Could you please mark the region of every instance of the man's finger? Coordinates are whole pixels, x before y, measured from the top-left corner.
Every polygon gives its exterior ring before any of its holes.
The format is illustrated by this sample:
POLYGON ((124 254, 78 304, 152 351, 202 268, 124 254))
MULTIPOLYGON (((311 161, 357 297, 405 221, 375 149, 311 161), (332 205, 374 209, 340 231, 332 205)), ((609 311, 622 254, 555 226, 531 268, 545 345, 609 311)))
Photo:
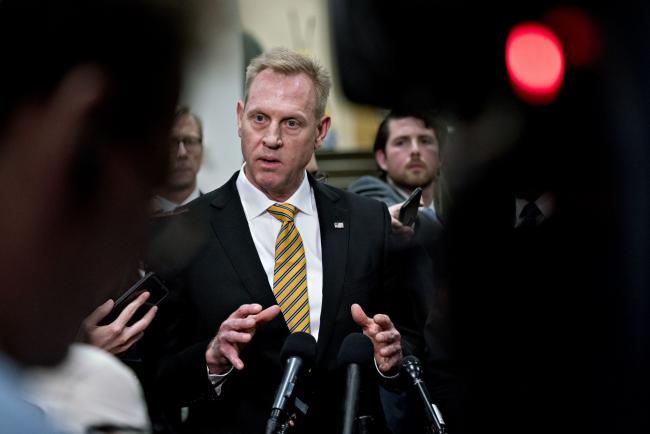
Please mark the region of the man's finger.
POLYGON ((114 302, 111 298, 101 305, 94 310, 84 321, 87 326, 95 326, 110 312, 114 305, 114 302))
POLYGON ((245 304, 240 306, 236 311, 231 314, 229 318, 245 318, 251 315, 255 315, 262 311, 262 305, 255 303, 251 304, 245 304))
POLYGON ((394 342, 399 340, 400 336, 399 332, 395 329, 391 328, 392 329, 380 332, 375 335, 375 339, 378 343, 387 344, 394 342))
POLYGON ((255 315, 254 319, 256 324, 263 324, 268 322, 272 320, 279 314, 281 310, 279 305, 272 305, 255 315))
POLYGON ((372 324, 372 320, 367 316, 363 310, 360 305, 355 303, 351 307, 351 311, 352 317, 356 324, 364 328, 368 327, 372 324))
POLYGON ((224 332, 221 336, 221 339, 229 344, 233 344, 246 343, 250 342, 252 335, 249 333, 244 333, 232 330, 224 332))
POLYGON ((381 343, 377 342, 375 338, 377 334, 381 332, 382 331, 380 327, 370 319, 369 325, 368 325, 364 328, 363 333, 367 336, 373 341, 373 345, 376 345, 381 343))
POLYGON ((403 236, 408 238, 414 235, 414 230, 412 227, 403 225, 401 222, 392 222, 391 228, 393 233, 397 235, 403 236))
POLYGON ((155 316, 158 308, 156 306, 152 306, 149 310, 141 319, 136 322, 129 328, 131 333, 137 334, 143 332, 148 327, 155 316))
POLYGON ((138 341, 144 336, 144 332, 141 332, 131 337, 125 344, 120 347, 120 352, 123 352, 129 349, 132 345, 138 341))
POLYGON ((389 213, 390 215, 392 220, 395 220, 399 222, 398 217, 399 217, 400 209, 403 204, 403 202, 401 203, 395 204, 388 207, 389 213))
POLYGON ((398 353, 401 351, 401 344, 399 343, 394 343, 379 349, 379 353, 382 357, 389 358, 398 353))
POLYGON ((222 325, 222 329, 225 330, 246 331, 250 331, 254 329, 256 323, 254 317, 255 316, 250 316, 246 318, 231 318, 226 320, 222 325))
POLYGON ((373 318, 374 322, 379 325, 382 329, 383 330, 388 330, 394 327, 392 322, 388 316, 389 315, 381 314, 376 314, 373 318))
POLYGON ((223 357, 225 357, 229 362, 235 369, 239 370, 243 369, 244 365, 237 352, 234 347, 230 346, 226 346, 221 353, 223 357))
POLYGON ((139 307, 143 305, 150 295, 149 291, 145 291, 141 294, 134 300, 127 305, 119 315, 115 322, 123 326, 126 325, 131 318, 135 313, 139 307))

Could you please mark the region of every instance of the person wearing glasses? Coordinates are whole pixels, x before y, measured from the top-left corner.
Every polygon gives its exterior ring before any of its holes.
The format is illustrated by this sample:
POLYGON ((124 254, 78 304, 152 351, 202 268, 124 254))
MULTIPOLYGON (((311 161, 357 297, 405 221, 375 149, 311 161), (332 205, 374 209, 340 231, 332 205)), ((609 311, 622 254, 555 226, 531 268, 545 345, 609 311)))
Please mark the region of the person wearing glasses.
POLYGON ((197 182, 197 175, 201 167, 203 156, 203 136, 201 119, 186 106, 179 106, 176 111, 170 139, 170 175, 162 188, 155 197, 153 207, 155 212, 169 212, 192 201, 201 195, 197 182))

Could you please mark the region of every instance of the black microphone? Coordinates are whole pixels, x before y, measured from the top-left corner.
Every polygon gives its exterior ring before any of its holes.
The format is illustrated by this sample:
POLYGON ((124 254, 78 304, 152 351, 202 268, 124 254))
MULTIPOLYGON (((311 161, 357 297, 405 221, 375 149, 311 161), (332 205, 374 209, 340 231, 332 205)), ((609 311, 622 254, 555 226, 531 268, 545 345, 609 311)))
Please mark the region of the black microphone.
POLYGON ((445 434, 445 424, 441 414, 436 405, 431 402, 428 392, 422 377, 422 366, 420 360, 414 356, 407 356, 402 360, 401 367, 402 375, 406 375, 406 376, 417 390, 425 409, 425 414, 430 424, 429 427, 433 433, 441 434, 445 434))
POLYGON ((358 395, 361 378, 361 366, 371 361, 373 356, 373 345, 369 338, 361 333, 350 333, 344 340, 340 348, 338 356, 338 367, 347 366, 346 389, 344 406, 343 429, 342 434, 352 434, 354 431, 354 423, 357 411, 358 395))
POLYGON ((281 351, 281 359, 284 364, 284 371, 282 379, 276 393, 270 416, 267 422, 266 430, 266 434, 274 434, 279 432, 283 432, 287 429, 289 416, 288 407, 293 397, 298 376, 301 370, 308 369, 312 366, 316 358, 317 350, 317 346, 316 341, 312 335, 303 332, 299 332, 288 335, 281 351))

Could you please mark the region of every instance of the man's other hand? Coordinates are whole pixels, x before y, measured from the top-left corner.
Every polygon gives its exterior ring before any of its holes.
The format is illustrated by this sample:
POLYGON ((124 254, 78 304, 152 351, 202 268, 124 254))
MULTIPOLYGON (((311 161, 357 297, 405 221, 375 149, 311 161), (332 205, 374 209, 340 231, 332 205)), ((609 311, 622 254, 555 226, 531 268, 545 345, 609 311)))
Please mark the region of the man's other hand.
POLYGON ((366 315, 361 306, 354 303, 351 307, 351 313, 354 321, 361 327, 364 334, 372 341, 374 349, 374 356, 378 369, 384 374, 389 374, 395 371, 402 359, 401 338, 399 331, 394 326, 392 322, 388 316, 384 314, 376 314, 371 318, 366 315))
POLYGON ((274 319, 280 312, 280 308, 277 304, 263 310, 260 304, 246 304, 241 306, 226 319, 220 326, 217 334, 206 349, 206 361, 211 374, 223 374, 232 367, 239 370, 244 369, 244 364, 239 357, 240 352, 252 339, 258 326, 274 319))

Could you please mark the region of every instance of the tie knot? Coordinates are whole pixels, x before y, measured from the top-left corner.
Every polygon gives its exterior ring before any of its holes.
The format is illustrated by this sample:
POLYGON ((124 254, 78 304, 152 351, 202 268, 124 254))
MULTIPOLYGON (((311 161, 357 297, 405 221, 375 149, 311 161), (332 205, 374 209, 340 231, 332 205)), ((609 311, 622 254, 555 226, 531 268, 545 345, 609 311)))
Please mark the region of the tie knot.
POLYGON ((534 202, 530 202, 525 205, 520 213, 520 217, 522 220, 521 226, 533 227, 537 224, 537 220, 542 214, 541 210, 538 207, 534 202))
POLYGON ((268 208, 267 211, 277 219, 281 221, 282 223, 293 222, 295 215, 297 212, 297 208, 291 204, 281 203, 282 204, 276 203, 268 208))

